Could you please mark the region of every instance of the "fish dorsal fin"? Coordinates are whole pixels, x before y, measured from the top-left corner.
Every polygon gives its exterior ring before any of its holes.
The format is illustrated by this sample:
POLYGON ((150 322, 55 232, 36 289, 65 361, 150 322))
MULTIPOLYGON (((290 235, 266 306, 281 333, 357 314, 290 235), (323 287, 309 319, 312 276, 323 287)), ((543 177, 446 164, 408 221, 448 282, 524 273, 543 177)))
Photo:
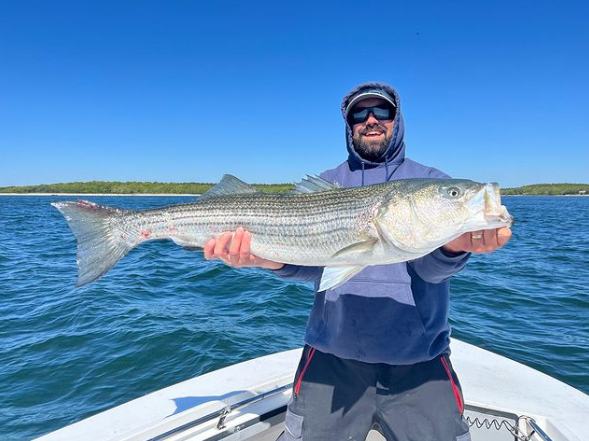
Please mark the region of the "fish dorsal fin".
POLYGON ((298 194, 310 193, 326 191, 340 188, 342 187, 338 184, 330 182, 318 176, 312 176, 308 175, 298 183, 297 183, 291 193, 298 194))
POLYGON ((222 177, 221 181, 212 187, 200 196, 199 200, 209 199, 222 196, 235 195, 241 195, 259 193, 253 186, 244 182, 232 175, 226 174, 222 177))

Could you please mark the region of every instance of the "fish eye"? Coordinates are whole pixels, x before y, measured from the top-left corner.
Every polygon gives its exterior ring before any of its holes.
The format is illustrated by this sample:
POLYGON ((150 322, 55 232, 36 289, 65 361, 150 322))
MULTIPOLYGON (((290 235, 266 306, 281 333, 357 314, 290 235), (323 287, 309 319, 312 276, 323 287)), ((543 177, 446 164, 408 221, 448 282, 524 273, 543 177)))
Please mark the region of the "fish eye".
POLYGON ((460 196, 461 193, 459 188, 455 187, 451 187, 447 189, 448 194, 452 197, 456 197, 460 196))

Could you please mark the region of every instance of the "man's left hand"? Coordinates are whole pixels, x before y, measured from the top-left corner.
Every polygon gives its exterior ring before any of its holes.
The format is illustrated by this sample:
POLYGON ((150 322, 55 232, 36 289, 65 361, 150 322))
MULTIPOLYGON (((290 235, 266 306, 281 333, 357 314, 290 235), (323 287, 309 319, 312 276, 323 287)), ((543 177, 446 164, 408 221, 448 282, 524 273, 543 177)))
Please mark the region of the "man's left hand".
POLYGON ((442 247, 443 250, 453 253, 467 252, 478 253, 488 253, 503 247, 510 239, 512 235, 511 229, 508 227, 504 227, 497 229, 485 230, 465 233, 442 247))

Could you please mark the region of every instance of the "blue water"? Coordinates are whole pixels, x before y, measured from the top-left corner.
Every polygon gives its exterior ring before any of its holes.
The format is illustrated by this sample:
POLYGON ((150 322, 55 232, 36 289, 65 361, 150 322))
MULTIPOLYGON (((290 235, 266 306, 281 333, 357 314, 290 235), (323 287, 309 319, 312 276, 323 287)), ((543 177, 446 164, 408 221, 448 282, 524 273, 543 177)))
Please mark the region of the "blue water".
MULTIPOLYGON (((208 371, 251 358, 301 345, 306 319, 312 303, 313 292, 308 284, 283 281, 264 271, 253 269, 233 270, 220 263, 204 261, 202 254, 186 251, 167 241, 146 243, 135 249, 100 281, 76 290, 75 241, 61 215, 48 203, 72 197, 22 197, 0 196, 0 440, 27 440, 126 401, 208 371)), ((589 202, 589 197, 504 197, 504 202, 517 220, 513 239, 506 248, 490 255, 473 257, 465 270, 453 279, 451 317, 453 336, 527 364, 589 393, 589 202)), ((92 201, 113 206, 140 209, 190 201, 183 197, 86 197, 92 201)))

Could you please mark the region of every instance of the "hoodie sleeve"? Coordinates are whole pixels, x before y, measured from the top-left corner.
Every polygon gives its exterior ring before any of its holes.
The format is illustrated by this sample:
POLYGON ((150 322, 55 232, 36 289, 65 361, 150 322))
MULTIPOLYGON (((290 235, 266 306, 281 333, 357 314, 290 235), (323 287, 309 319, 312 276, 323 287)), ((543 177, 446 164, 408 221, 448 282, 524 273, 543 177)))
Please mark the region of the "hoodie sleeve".
POLYGON ((310 282, 318 280, 322 275, 323 271, 323 267, 311 267, 294 265, 286 264, 284 267, 278 270, 272 270, 273 273, 280 277, 284 279, 291 280, 310 281, 310 282))
POLYGON ((431 283, 440 283, 446 280, 464 268, 471 254, 466 252, 458 253, 450 253, 438 248, 431 253, 418 259, 408 262, 408 264, 422 280, 431 283))

